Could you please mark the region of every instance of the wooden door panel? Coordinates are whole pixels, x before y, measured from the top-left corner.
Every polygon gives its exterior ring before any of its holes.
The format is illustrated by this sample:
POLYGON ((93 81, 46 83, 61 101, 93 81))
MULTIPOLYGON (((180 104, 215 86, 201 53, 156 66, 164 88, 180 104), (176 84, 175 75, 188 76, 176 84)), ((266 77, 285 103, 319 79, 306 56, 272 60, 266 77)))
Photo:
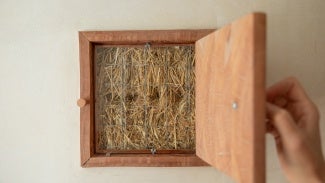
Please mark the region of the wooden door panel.
POLYGON ((265 41, 266 23, 264 14, 258 13, 253 13, 238 20, 208 35, 196 42, 196 63, 195 67, 196 77, 196 107, 195 111, 196 119, 196 152, 198 156, 211 165, 219 169, 232 177, 236 181, 244 183, 260 183, 265 182, 265 41))

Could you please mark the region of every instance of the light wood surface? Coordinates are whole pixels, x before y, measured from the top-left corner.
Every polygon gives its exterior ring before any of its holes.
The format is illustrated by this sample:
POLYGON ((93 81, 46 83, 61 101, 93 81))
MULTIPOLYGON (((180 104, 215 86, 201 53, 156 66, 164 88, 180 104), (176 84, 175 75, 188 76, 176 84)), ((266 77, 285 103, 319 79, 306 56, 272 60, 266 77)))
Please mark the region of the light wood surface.
POLYGON ((196 152, 198 156, 211 165, 231 176, 235 180, 240 183, 261 183, 265 182, 265 43, 266 19, 264 14, 259 13, 255 13, 244 17, 203 38, 196 42, 196 110, 196 152))
POLYGON ((78 98, 77 105, 80 107, 84 107, 87 103, 88 102, 84 99, 80 98, 79 100, 78 98))

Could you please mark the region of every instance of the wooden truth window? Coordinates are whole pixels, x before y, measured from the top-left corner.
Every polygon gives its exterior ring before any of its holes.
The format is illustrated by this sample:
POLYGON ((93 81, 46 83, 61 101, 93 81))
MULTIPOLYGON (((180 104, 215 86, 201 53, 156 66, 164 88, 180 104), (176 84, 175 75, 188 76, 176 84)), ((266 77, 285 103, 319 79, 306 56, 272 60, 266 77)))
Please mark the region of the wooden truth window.
POLYGON ((219 169, 240 182, 250 183, 265 182, 265 108, 265 15, 260 13, 252 13, 218 30, 165 30, 143 31, 85 31, 79 32, 80 53, 80 98, 77 103, 81 108, 80 116, 81 134, 80 138, 81 146, 81 167, 116 166, 202 166, 211 165, 219 169))
POLYGON ((95 78, 95 122, 96 152, 112 155, 118 153, 135 153, 139 151, 154 154, 187 152, 194 153, 195 140, 194 107, 194 53, 193 46, 189 45, 173 46, 169 45, 150 45, 149 44, 138 46, 95 46, 95 78))

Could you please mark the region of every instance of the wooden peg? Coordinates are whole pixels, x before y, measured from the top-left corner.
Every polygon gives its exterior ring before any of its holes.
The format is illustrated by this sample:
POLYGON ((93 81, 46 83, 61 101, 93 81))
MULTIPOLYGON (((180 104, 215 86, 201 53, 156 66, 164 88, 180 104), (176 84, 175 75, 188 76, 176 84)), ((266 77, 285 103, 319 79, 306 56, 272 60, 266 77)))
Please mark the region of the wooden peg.
POLYGON ((77 105, 80 107, 84 107, 87 103, 87 101, 85 99, 81 98, 79 100, 78 98, 77 105))

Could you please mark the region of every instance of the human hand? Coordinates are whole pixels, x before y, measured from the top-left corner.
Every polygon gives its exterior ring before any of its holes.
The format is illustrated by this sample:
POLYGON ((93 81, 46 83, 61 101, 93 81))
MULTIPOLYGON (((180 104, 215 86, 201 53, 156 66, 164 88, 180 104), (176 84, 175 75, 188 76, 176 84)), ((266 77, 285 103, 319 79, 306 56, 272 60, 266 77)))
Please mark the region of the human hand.
POLYGON ((317 108, 313 102, 309 98, 300 84, 295 78, 287 78, 272 86, 267 91, 267 120, 267 131, 273 135, 276 142, 277 152, 281 166, 287 179, 292 183, 305 183, 320 182, 325 183, 325 164, 322 152, 321 145, 319 125, 319 113, 317 108))

